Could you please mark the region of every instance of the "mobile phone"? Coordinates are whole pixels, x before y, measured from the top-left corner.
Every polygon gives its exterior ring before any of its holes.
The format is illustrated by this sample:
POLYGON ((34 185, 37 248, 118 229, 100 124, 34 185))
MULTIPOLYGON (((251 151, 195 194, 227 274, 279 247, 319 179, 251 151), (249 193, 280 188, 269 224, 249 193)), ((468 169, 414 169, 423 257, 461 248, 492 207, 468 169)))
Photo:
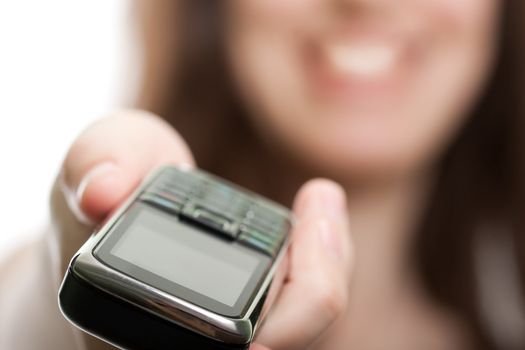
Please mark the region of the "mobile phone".
POLYGON ((164 166, 152 172, 129 198, 89 239, 72 258, 59 291, 59 305, 64 316, 79 328, 122 349, 248 349, 281 285, 286 271, 285 259, 293 220, 287 208, 201 170, 186 167, 164 166))

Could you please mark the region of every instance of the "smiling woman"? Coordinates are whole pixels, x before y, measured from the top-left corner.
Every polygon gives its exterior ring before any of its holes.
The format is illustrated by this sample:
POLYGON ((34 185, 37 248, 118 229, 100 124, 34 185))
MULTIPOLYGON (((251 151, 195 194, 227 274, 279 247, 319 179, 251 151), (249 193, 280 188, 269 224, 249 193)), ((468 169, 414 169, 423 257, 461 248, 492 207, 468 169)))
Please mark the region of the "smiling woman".
MULTIPOLYGON (((161 116, 139 111, 122 111, 89 127, 71 147, 52 195, 53 228, 47 236, 45 261, 56 268, 46 275, 58 280, 69 259, 92 229, 75 216, 79 209, 94 222, 104 220, 156 163, 192 163, 287 205, 292 203, 299 224, 294 228, 288 275, 275 305, 254 342, 272 349, 524 349, 525 341, 524 287, 525 275, 525 144, 524 67, 525 43, 518 35, 524 32, 525 5, 519 1, 473 0, 414 0, 410 1, 316 0, 303 1, 233 0, 225 2, 162 0, 137 3, 137 15, 143 27, 144 77, 138 106, 161 116), (341 185, 321 179, 306 181, 319 176, 331 178, 341 185)), ((76 334, 77 345, 95 349, 107 346, 89 336, 77 334, 57 317, 55 329, 76 334)), ((39 324, 28 315, 9 326, 16 330, 29 319, 33 333, 39 324)), ((15 292, 35 281, 35 274, 10 287, 15 292)), ((26 334, 13 331, 12 342, 26 334)))
MULTIPOLYGON (((410 238, 408 263, 413 267, 426 295, 467 324, 477 346, 519 348, 524 340, 519 334, 525 314, 521 308, 513 325, 513 336, 498 336, 489 325, 486 301, 476 264, 481 231, 511 243, 504 255, 516 259, 524 255, 522 211, 524 198, 522 136, 524 132, 522 94, 525 75, 520 63, 524 59, 525 49, 516 35, 522 31, 523 6, 515 2, 477 1, 417 1, 402 3, 347 1, 278 2, 278 1, 229 1, 215 8, 201 2, 179 4, 177 9, 162 10, 182 19, 166 31, 146 25, 146 37, 156 37, 146 52, 150 62, 165 61, 172 73, 159 80, 152 63, 141 105, 167 118, 185 137, 201 165, 254 187, 285 202, 293 196, 293 186, 285 186, 313 174, 333 177, 344 184, 352 198, 399 182, 422 184, 427 190, 415 190, 426 199, 412 206, 409 223, 388 227, 379 239, 389 243, 398 226, 404 227, 410 238), (277 163, 283 178, 271 180, 264 176, 267 158, 277 163), (220 163, 221 154, 228 154, 236 161, 220 163), (203 34, 189 41, 187 34, 195 32, 203 34), (164 33, 181 33, 176 40, 164 33), (247 165, 239 172, 239 162, 247 165), (160 52, 168 46, 169 53, 160 52)), ((375 228, 354 215, 354 235, 365 235, 366 229, 375 228)), ((356 237, 358 255, 365 261, 367 253, 359 250, 359 242, 368 245, 370 239, 356 237)), ((520 267, 513 276, 516 281, 523 279, 524 261, 515 260, 520 267)), ((382 250, 377 250, 367 263, 373 264, 382 250)), ((377 205, 375 214, 380 222, 382 206, 377 205)), ((402 208, 406 200, 392 201, 402 208)), ((357 203, 354 214, 364 211, 357 203)), ((354 306, 354 313, 367 307, 354 306)), ((415 197, 408 190, 403 197, 415 197)))

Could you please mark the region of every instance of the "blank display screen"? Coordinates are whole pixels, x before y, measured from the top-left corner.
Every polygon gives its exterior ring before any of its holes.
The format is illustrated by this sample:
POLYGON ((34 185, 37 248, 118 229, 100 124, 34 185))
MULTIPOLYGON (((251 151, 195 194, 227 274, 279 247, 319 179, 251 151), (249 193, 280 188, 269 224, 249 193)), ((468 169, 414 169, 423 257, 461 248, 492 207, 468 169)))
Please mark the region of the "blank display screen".
POLYGON ((143 269, 229 306, 234 306, 243 290, 260 263, 260 259, 253 255, 209 233, 200 231, 192 226, 166 217, 150 210, 143 210, 137 216, 134 221, 111 249, 109 253, 143 269))

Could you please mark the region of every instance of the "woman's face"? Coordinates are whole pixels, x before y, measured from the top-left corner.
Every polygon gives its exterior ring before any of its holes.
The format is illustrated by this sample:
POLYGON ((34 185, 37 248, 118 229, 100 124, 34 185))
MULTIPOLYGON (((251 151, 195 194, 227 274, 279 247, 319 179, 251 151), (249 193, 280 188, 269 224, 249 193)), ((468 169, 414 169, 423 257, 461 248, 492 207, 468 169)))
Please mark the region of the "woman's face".
POLYGON ((496 44, 499 6, 496 0, 231 0, 228 4, 227 47, 240 92, 261 132, 273 142, 283 145, 294 154, 311 165, 327 169, 332 173, 369 177, 402 174, 423 169, 451 138, 461 124, 479 93, 490 69, 496 44))

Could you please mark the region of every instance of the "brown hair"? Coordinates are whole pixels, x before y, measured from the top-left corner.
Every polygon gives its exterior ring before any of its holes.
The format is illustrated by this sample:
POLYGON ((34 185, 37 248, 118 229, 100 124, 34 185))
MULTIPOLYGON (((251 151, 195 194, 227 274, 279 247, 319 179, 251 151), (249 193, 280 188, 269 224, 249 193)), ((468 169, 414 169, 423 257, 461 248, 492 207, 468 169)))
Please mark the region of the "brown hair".
POLYGON ((439 179, 420 227, 419 239, 415 251, 424 280, 432 294, 468 319, 484 344, 489 345, 492 340, 484 327, 474 266, 475 244, 481 229, 485 226, 493 230, 484 230, 484 234, 499 235, 509 234, 520 271, 521 291, 525 290, 525 229, 524 225, 525 203, 524 143, 525 139, 525 72, 523 65, 525 58, 525 46, 520 33, 524 33, 525 3, 518 1, 505 1, 499 31, 499 50, 494 72, 468 122, 456 139, 444 153, 439 170, 439 179))
MULTIPOLYGON (((468 322, 478 339, 478 347, 497 348, 483 322, 474 266, 475 242, 480 226, 505 226, 512 236, 521 273, 521 281, 525 281, 525 163, 524 155, 525 129, 525 102, 523 96, 525 77, 525 42, 521 37, 525 30, 525 4, 521 1, 507 1, 504 5, 500 27, 499 50, 494 72, 468 122, 443 155, 438 166, 438 180, 419 228, 420 232, 414 246, 414 261, 420 269, 421 277, 431 294, 440 302, 468 322)), ((200 166, 235 180, 234 172, 218 162, 227 154, 229 159, 239 167, 243 165, 243 157, 232 150, 255 150, 254 133, 247 120, 232 83, 221 43, 223 17, 221 2, 203 0, 171 1, 153 1, 154 5, 140 5, 140 14, 144 25, 145 61, 145 79, 139 105, 164 117, 184 136, 193 151, 200 166)), ((270 189, 259 185, 265 181, 243 184, 271 196, 275 193, 270 189)), ((501 230, 492 230, 491 235, 503 234, 501 230)))

